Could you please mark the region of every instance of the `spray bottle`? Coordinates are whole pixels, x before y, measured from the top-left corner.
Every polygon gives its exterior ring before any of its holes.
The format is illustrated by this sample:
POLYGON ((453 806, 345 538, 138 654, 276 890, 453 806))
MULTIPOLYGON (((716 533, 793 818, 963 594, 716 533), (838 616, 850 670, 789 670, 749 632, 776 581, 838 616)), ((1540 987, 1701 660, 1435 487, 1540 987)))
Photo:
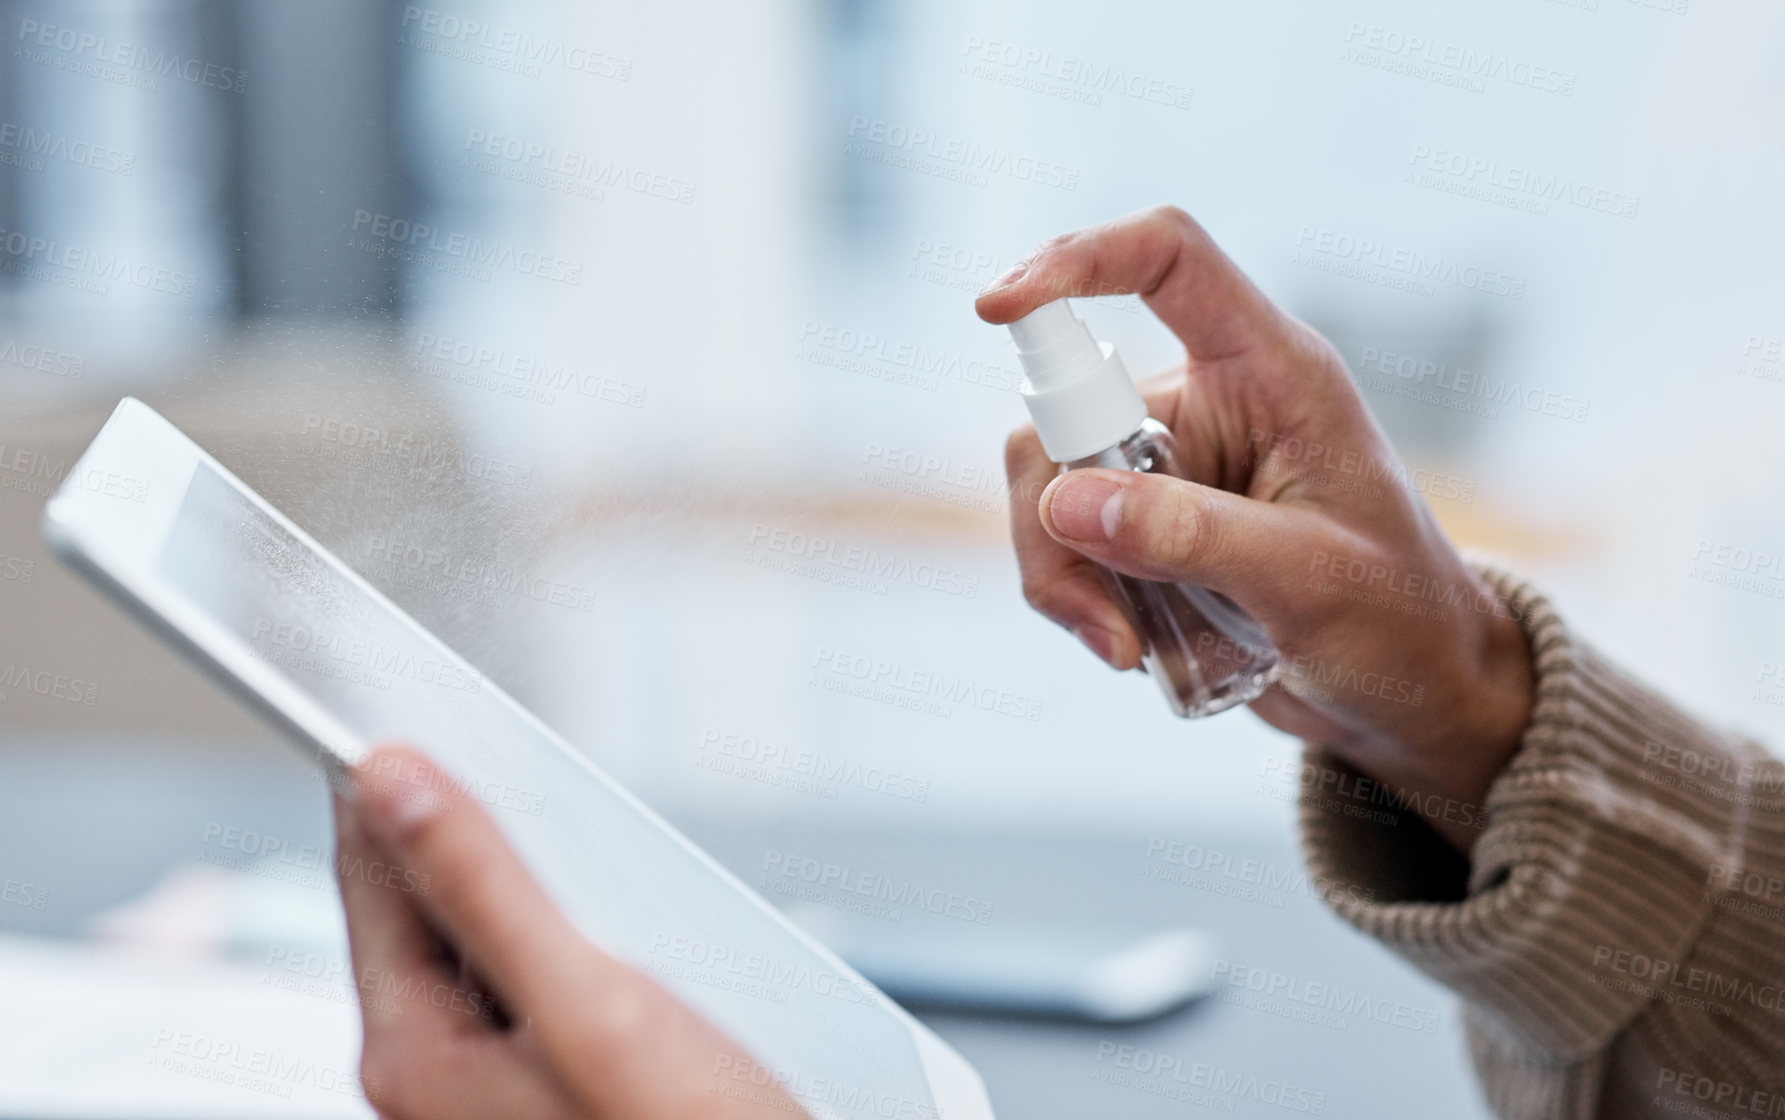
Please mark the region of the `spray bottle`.
MULTIPOLYGON (((1097 341, 1064 299, 1058 299, 1009 325, 1028 381, 1022 393, 1047 455, 1065 471, 1089 467, 1149 472, 1184 478, 1171 431, 1152 418, 1112 344, 1097 341)), ((1203 587, 1141 580, 1098 566, 1107 589, 1143 642, 1143 665, 1160 686, 1173 713, 1185 718, 1204 717, 1257 698, 1276 680, 1281 658, 1262 628, 1231 599, 1203 587)))

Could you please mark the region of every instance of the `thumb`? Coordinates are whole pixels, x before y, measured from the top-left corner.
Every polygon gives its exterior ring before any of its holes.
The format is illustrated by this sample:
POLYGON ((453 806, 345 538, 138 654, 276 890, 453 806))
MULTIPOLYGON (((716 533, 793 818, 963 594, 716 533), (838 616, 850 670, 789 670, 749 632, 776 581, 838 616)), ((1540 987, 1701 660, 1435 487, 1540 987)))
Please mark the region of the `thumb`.
POLYGON ((1319 547, 1314 520, 1303 511, 1160 474, 1090 468, 1070 471, 1057 477, 1044 491, 1039 504, 1042 524, 1054 539, 1091 559, 1124 574, 1147 580, 1200 585, 1224 594, 1256 616, 1282 604, 1296 583, 1303 561, 1319 547))
POLYGON ((490 815, 447 774, 421 753, 407 747, 387 747, 371 754, 354 772, 356 809, 373 837, 390 855, 421 874, 426 888, 414 899, 435 925, 494 987, 508 1009, 525 1014, 548 1014, 567 1005, 566 991, 595 977, 565 974, 567 966, 620 969, 618 963, 596 952, 562 914, 526 868, 490 815))
MULTIPOLYGON (((503 1007, 523 1029, 536 1025, 524 1045, 537 1045, 555 1072, 568 1074, 557 1083, 585 1106, 574 1114, 622 1117, 713 1116, 723 1080, 760 1069, 747 1054, 651 979, 595 947, 564 917, 506 840, 495 820, 449 776, 418 752, 400 747, 377 750, 354 772, 357 811, 374 840, 429 877, 430 889, 414 901, 475 971, 495 989, 503 1007)), ((756 1107, 723 1112, 727 1117, 806 1116, 775 1083, 755 1095, 756 1107)), ((472 1108, 463 1114, 538 1114, 472 1108)), ((483 1077, 467 1058, 459 1067, 483 1077)))

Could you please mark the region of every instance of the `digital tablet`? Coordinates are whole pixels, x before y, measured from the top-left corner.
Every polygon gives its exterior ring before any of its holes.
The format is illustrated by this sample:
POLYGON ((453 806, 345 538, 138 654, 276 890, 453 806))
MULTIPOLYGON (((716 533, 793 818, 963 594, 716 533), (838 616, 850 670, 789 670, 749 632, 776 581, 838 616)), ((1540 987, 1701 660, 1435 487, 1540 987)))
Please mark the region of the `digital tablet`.
POLYGON ((982 1083, 962 1057, 639 801, 149 407, 125 397, 46 507, 43 529, 52 549, 279 727, 336 777, 377 742, 396 738, 424 749, 463 790, 484 804, 556 903, 601 948, 653 976, 737 1041, 818 1120, 979 1120, 993 1116, 982 1083))

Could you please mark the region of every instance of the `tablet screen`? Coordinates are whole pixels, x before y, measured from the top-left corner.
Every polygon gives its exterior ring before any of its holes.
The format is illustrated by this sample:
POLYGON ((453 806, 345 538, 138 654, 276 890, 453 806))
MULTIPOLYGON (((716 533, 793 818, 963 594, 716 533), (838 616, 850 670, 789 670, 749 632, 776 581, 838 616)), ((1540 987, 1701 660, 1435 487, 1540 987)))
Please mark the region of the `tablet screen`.
MULTIPOLYGON (((908 1021, 876 990, 808 945, 776 915, 456 655, 260 507, 236 481, 199 459, 154 565, 157 575, 248 645, 254 656, 280 669, 366 743, 396 738, 426 750, 464 791, 488 808, 553 897, 592 939, 613 954, 646 971, 752 1051, 769 1073, 817 1117, 932 1119, 938 1114, 908 1021)), ((752 1091, 751 1078, 729 1078, 739 1095, 752 1091)))

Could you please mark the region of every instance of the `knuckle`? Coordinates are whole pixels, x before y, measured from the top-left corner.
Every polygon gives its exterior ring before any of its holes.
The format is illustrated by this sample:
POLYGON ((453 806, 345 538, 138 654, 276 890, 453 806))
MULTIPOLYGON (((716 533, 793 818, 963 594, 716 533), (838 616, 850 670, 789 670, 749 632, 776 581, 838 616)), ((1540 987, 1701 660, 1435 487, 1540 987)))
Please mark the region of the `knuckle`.
POLYGON ((1051 236, 1037 244, 1019 263, 1025 267, 1031 276, 1053 265, 1055 258, 1060 250, 1071 243, 1075 237, 1076 233, 1065 233, 1051 236))
MULTIPOLYGON (((1006 490, 1011 524, 1015 526, 1035 523, 1039 521, 1040 498, 1046 489, 1047 483, 1023 479, 1016 474, 1007 475, 1006 490)), ((1019 541, 1018 552, 1022 553, 1023 547, 1019 541)))
POLYGON ((1009 500, 1012 517, 1033 518, 1041 496, 1058 471, 1046 457, 1033 426, 1026 426, 1011 433, 1006 442, 1005 453, 1006 496, 1009 500))
POLYGON ((1189 568, 1210 556, 1216 545, 1215 520, 1210 510, 1174 487, 1171 498, 1151 506, 1148 516, 1141 519, 1141 530, 1146 539, 1141 543, 1158 565, 1173 571, 1189 568))
POLYGON ((1175 205, 1165 204, 1153 208, 1149 215, 1152 221, 1159 225, 1163 233, 1184 243, 1197 252, 1205 252, 1215 247, 1213 241, 1197 220, 1183 209, 1175 205))
POLYGON ((1183 232, 1200 231, 1200 227, 1186 210, 1174 204, 1160 204, 1150 208, 1149 217, 1156 222, 1183 232))
POLYGON ((635 975, 616 983, 611 980, 601 999, 566 1028, 578 1039, 580 1049, 592 1054, 610 1054, 625 1051, 642 1039, 667 1036, 675 1033, 678 1005, 667 991, 635 975))
POLYGON ((1066 603, 1062 585, 1057 581, 1044 581, 1025 579, 1023 583, 1023 593, 1025 599, 1032 609, 1055 622, 1067 619, 1066 603))
POLYGON ((602 1024, 610 1036, 616 1038, 632 1038, 649 1037, 661 1033, 668 995, 641 985, 633 985, 623 989, 605 1004, 602 1024))
MULTIPOLYGON (((432 863, 450 844, 452 833, 461 814, 447 811, 437 811, 407 825, 402 845, 406 851, 389 853, 394 857, 407 858, 412 861, 432 863)), ((424 798, 432 795, 418 794, 424 798)))
POLYGON ((1077 231, 1050 238, 1031 257, 1030 274, 1044 277, 1044 286, 1049 292, 1064 295, 1079 294, 1085 280, 1096 266, 1096 242, 1088 231, 1077 231))
POLYGON ((369 1103, 375 1104, 378 1115, 386 1120, 406 1120, 415 1113, 409 1079, 404 1073, 388 1044, 374 1044, 374 1032, 368 1030, 359 1069, 360 1080, 369 1103))
POLYGON ((1007 474, 1013 478, 1032 462, 1040 447, 1038 433, 1033 425, 1023 425, 1010 433, 1005 442, 1004 456, 1007 474))

